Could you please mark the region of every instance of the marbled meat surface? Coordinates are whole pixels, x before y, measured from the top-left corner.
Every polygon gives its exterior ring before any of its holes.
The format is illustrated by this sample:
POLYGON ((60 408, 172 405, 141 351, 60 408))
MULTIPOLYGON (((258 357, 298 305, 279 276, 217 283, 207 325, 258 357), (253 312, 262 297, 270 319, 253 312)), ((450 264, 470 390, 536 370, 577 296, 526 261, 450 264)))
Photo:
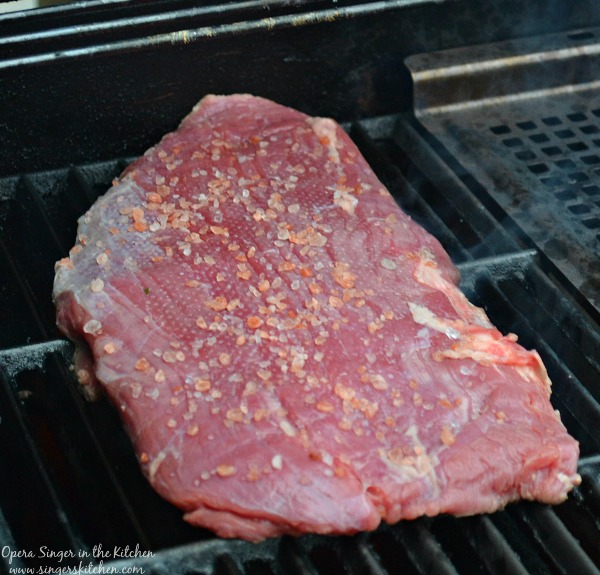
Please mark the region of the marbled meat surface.
POLYGON ((80 381, 91 396, 101 387, 120 411, 145 475, 159 493, 184 511, 186 520, 225 536, 254 540, 285 533, 351 533, 422 515, 489 513, 520 497, 557 504, 577 482, 578 448, 549 402, 550 382, 538 353, 521 348, 513 334, 502 335, 456 286, 459 274, 438 242, 402 212, 343 130, 332 120, 311 117, 269 101, 248 95, 206 96, 175 130, 133 164, 80 220, 76 246, 57 264, 54 293, 59 328, 79 345, 74 364, 80 381))

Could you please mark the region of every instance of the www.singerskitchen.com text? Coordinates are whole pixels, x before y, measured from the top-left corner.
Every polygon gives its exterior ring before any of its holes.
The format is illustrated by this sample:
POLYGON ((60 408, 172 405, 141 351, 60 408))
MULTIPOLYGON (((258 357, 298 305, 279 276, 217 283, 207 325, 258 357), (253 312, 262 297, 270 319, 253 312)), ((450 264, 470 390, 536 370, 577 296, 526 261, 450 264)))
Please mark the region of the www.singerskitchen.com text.
POLYGON ((105 575, 130 574, 143 575, 145 571, 142 567, 133 565, 121 566, 106 564, 110 561, 127 559, 146 558, 154 556, 153 552, 140 549, 138 544, 134 547, 127 546, 115 546, 109 549, 105 548, 100 544, 94 546, 91 551, 84 549, 76 551, 71 549, 63 550, 55 550, 43 545, 35 550, 15 549, 8 545, 3 546, 0 550, 0 555, 9 564, 9 574, 37 575, 50 574, 105 575), (30 561, 43 564, 36 566, 22 566, 30 561))

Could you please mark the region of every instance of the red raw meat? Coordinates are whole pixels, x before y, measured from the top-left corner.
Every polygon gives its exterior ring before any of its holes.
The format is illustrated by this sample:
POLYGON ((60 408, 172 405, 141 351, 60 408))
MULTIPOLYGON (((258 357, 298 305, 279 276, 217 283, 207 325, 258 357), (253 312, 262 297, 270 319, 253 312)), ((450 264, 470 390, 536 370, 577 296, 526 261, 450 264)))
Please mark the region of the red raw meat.
POLYGON ((343 130, 333 120, 313 118, 258 97, 236 95, 205 97, 175 130, 131 166, 80 220, 77 241, 68 258, 58 261, 54 293, 60 329, 80 345, 75 361, 80 382, 91 392, 99 384, 119 409, 146 477, 160 494, 183 510, 189 523, 209 527, 222 536, 257 540, 282 533, 349 533, 376 528, 379 523, 445 512, 460 515, 494 511, 519 498, 559 503, 580 479, 577 474, 578 444, 567 433, 549 402, 550 382, 538 354, 521 348, 513 335, 503 336, 457 288, 458 273, 437 241, 400 210, 343 130))

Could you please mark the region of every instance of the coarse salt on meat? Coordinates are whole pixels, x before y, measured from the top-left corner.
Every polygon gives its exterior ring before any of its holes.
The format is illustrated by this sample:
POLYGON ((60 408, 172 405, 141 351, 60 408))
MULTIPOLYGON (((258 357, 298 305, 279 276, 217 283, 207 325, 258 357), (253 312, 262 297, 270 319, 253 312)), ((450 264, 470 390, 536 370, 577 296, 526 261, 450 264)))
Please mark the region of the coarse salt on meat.
POLYGON ((493 511, 520 497, 557 504, 580 479, 577 473, 578 448, 549 402, 550 382, 538 353, 520 348, 514 335, 502 335, 456 287, 459 275, 438 242, 400 210, 343 130, 332 120, 315 118, 255 96, 206 96, 171 134, 131 165, 80 220, 77 246, 57 265, 54 292, 59 327, 79 345, 74 363, 90 396, 101 387, 119 409, 147 478, 160 494, 183 510, 186 520, 226 536, 254 540, 285 533, 349 533, 376 528, 379 523, 445 512, 460 515, 493 511))

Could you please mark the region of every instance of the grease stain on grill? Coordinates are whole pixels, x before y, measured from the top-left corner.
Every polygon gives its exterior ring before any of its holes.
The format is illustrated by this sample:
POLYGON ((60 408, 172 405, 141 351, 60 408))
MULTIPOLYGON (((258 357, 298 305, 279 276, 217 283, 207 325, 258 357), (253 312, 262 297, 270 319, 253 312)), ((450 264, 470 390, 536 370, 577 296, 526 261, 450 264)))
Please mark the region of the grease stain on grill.
POLYGON ((569 254, 569 250, 567 245, 560 239, 552 238, 546 242, 545 246, 546 254, 551 257, 560 260, 566 259, 569 254))

